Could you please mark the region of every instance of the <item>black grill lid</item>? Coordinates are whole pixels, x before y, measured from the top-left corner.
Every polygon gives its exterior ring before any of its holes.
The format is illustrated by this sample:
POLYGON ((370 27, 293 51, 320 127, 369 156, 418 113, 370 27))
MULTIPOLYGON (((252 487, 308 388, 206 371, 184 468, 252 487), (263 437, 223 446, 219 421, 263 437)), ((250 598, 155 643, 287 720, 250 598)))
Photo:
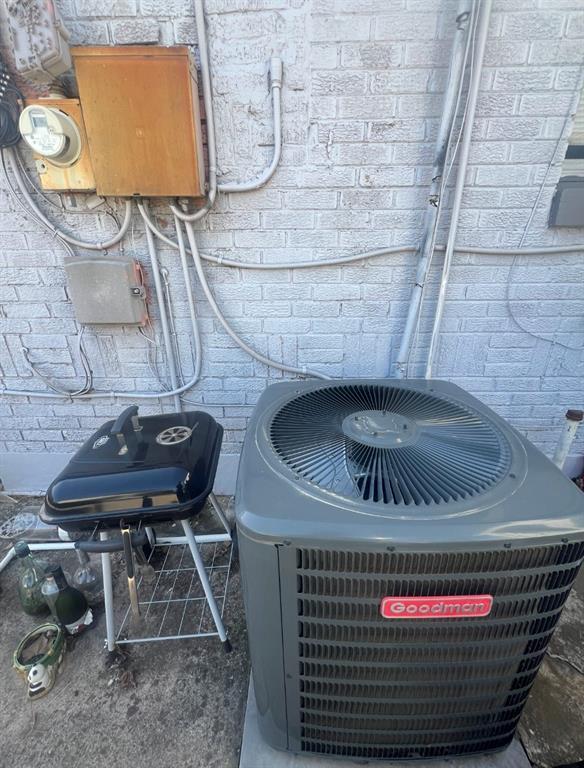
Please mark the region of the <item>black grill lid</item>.
POLYGON ((83 445, 48 489, 41 516, 45 522, 58 525, 67 530, 86 528, 100 522, 116 526, 121 519, 158 521, 190 517, 201 508, 213 486, 223 430, 209 414, 196 411, 177 414, 166 414, 137 418, 137 407, 133 406, 123 413, 117 421, 108 421, 83 445))

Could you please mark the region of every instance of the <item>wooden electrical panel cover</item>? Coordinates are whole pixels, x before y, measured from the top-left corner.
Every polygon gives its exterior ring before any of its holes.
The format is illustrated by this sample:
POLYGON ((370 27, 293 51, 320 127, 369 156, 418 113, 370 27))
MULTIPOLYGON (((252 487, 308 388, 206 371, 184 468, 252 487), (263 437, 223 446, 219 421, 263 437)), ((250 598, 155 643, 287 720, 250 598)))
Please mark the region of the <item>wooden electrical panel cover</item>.
POLYGON ((125 197, 136 196, 199 197, 204 195, 204 169, 196 72, 187 47, 124 46, 120 47, 76 47, 72 52, 98 195, 125 197))
POLYGON ((82 112, 79 100, 75 99, 48 98, 26 99, 26 106, 38 105, 58 109, 70 116, 78 127, 82 143, 80 156, 73 165, 66 167, 57 166, 41 156, 34 154, 38 174, 42 189, 49 191, 81 191, 85 192, 94 191, 96 186, 88 145, 82 112))

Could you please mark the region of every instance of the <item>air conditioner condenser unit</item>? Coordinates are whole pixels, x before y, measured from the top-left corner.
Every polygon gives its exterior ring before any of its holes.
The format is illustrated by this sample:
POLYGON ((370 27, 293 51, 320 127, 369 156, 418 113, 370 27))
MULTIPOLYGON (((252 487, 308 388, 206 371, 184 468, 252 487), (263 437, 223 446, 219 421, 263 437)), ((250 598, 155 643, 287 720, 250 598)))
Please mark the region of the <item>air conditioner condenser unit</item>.
POLYGON ((294 752, 370 760, 442 758, 499 751, 511 742, 523 707, 584 556, 584 496, 541 452, 487 407, 452 383, 428 380, 290 381, 270 386, 261 397, 248 428, 238 475, 236 506, 243 586, 260 730, 271 747, 294 752))

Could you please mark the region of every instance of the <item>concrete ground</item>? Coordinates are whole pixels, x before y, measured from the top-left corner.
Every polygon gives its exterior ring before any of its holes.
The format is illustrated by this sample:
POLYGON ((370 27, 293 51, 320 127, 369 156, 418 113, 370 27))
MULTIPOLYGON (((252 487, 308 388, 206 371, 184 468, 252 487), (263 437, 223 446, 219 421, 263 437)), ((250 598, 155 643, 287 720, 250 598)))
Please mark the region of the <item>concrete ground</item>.
MULTIPOLYGON (((11 564, 0 576, 0 766, 14 765, 23 768, 128 768, 132 766, 168 768, 237 768, 239 760, 249 676, 246 633, 237 562, 230 577, 224 616, 234 652, 225 654, 216 638, 125 646, 123 655, 110 658, 103 648, 105 621, 99 610, 95 627, 71 642, 55 686, 47 697, 32 704, 26 699, 24 684, 12 669, 12 653, 23 635, 40 622, 22 613, 16 591, 17 565, 11 564)), ((584 765, 584 573, 582 569, 520 722, 519 737, 533 765, 543 768, 584 765)), ((16 504, 0 503, 0 523, 21 509, 38 509, 38 500, 27 499, 16 504)), ((127 599, 122 562, 116 555, 114 570, 116 605, 127 599)), ((50 556, 73 572, 76 566, 75 553, 67 552, 50 556)), ((0 556, 11 542, 0 540, 0 556)), ((244 768, 257 768, 247 760, 244 768)))
MULTIPOLYGON (((24 683, 12 669, 12 654, 21 638, 41 621, 22 613, 16 591, 17 564, 13 563, 0 575, 0 765, 24 768, 121 768, 152 766, 160 768, 237 768, 249 675, 245 624, 237 566, 233 569, 228 589, 224 618, 233 646, 232 654, 225 654, 217 638, 173 641, 127 646, 123 656, 111 660, 103 649, 105 626, 103 613, 99 613, 96 626, 72 642, 53 690, 44 698, 32 703, 26 699, 24 683)), ((77 557, 71 551, 50 556, 74 572, 77 557)), ((114 565, 117 598, 125 598, 122 566, 119 560, 114 565)), ((12 505, 0 504, 0 522, 15 513, 12 505)), ((18 509, 31 505, 31 499, 17 505, 18 509)), ((0 552, 9 542, 0 540, 0 552)))

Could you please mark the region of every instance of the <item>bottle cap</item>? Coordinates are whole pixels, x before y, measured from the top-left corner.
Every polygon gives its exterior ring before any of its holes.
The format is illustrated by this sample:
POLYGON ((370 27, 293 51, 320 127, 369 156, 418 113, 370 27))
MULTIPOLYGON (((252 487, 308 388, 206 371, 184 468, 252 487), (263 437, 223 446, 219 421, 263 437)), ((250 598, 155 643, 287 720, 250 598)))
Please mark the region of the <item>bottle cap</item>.
POLYGON ((14 545, 14 549, 16 556, 21 558, 25 557, 30 554, 30 549, 26 542, 20 541, 14 545))

